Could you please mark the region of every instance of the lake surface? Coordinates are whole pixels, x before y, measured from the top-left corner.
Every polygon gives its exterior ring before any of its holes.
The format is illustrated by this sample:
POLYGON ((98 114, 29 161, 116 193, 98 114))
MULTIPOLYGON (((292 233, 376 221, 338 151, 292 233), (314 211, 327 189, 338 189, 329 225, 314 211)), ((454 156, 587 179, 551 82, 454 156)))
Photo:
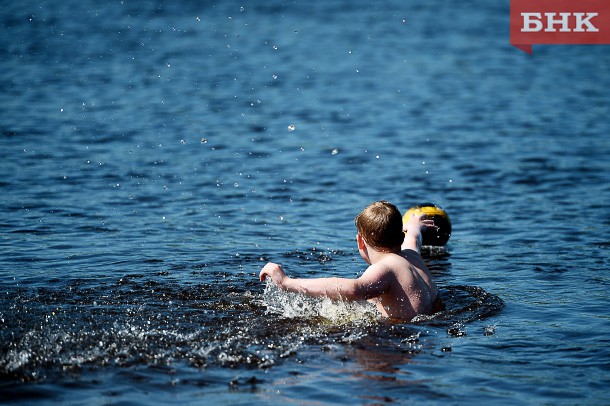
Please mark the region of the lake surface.
POLYGON ((404 1, 98 2, 10 2, 0 14, 0 404, 403 404, 407 403, 602 404, 610 399, 610 317, 608 312, 610 225, 610 46, 535 46, 531 57, 508 45, 508 2, 464 1, 455 4, 434 0, 419 5, 404 1), (400 324, 380 320, 368 306, 308 299, 283 293, 258 281, 258 271, 268 261, 280 262, 291 276, 356 276, 366 269, 355 244, 354 216, 373 200, 387 199, 403 210, 427 200, 443 206, 453 221, 453 233, 446 249, 426 249, 424 255, 448 308, 439 314, 400 324))

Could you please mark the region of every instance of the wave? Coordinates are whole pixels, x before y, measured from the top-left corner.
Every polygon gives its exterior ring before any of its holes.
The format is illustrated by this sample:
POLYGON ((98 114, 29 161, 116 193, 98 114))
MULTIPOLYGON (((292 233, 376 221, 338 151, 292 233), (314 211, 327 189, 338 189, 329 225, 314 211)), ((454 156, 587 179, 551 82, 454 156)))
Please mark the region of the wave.
POLYGON ((501 299, 477 287, 461 286, 447 286, 440 290, 447 309, 434 315, 416 318, 412 323, 399 325, 382 320, 372 305, 365 303, 334 302, 327 299, 314 299, 279 291, 268 284, 262 294, 255 291, 261 287, 253 276, 236 284, 234 274, 216 272, 209 283, 187 285, 158 279, 146 281, 143 275, 136 274, 110 281, 75 280, 57 282, 54 287, 20 288, 6 292, 0 301, 0 381, 41 381, 57 375, 78 373, 85 368, 135 367, 144 365, 160 367, 183 363, 190 367, 269 368, 309 347, 351 346, 366 341, 390 340, 403 351, 407 343, 409 352, 416 349, 421 327, 441 327, 452 335, 459 335, 465 323, 494 316, 503 306, 501 299))

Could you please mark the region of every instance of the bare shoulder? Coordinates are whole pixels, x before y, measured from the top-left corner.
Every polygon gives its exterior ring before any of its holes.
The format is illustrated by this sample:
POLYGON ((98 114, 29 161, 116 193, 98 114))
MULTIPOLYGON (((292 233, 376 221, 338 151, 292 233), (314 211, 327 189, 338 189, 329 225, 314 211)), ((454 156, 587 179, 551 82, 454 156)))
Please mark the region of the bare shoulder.
POLYGON ((396 279, 395 277, 397 270, 398 272, 397 264, 384 259, 380 261, 370 265, 359 278, 359 281, 364 284, 375 284, 386 285, 390 283, 396 279))
POLYGON ((372 264, 366 269, 362 275, 362 278, 378 278, 392 271, 392 268, 384 261, 379 261, 379 262, 372 264))
MULTIPOLYGON (((407 249, 402 251, 401 254, 405 260, 408 265, 407 266, 410 271, 409 273, 413 278, 421 283, 425 284, 428 288, 437 293, 437 288, 432 278, 432 276, 429 270, 420 254, 415 251, 407 249)), ((420 288, 422 287, 420 284, 420 288)))
POLYGON ((367 269, 371 274, 378 275, 379 277, 399 274, 402 278, 408 277, 412 273, 414 264, 406 256, 394 254, 387 256, 367 269))
POLYGON ((425 268, 425 265, 423 259, 420 254, 416 251, 409 249, 404 249, 406 250, 402 250, 400 255, 407 261, 411 264, 418 268, 425 268))

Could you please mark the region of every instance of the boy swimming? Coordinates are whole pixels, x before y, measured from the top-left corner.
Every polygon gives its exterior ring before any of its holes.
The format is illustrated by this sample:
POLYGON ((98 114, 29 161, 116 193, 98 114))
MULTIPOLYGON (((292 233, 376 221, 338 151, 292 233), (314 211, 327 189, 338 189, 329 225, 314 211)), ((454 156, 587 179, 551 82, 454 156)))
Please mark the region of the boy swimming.
POLYGON ((325 297, 335 300, 359 301, 366 300, 375 304, 383 317, 409 321, 419 314, 433 314, 439 302, 438 291, 429 271, 420 255, 421 243, 421 228, 435 226, 431 220, 423 220, 421 216, 411 216, 404 224, 399 210, 391 203, 384 201, 377 201, 365 208, 355 219, 357 231, 356 237, 359 253, 369 266, 359 278, 353 279, 337 277, 305 279, 287 277, 280 264, 268 263, 262 269, 259 276, 262 282, 269 276, 279 289, 315 297, 325 297))

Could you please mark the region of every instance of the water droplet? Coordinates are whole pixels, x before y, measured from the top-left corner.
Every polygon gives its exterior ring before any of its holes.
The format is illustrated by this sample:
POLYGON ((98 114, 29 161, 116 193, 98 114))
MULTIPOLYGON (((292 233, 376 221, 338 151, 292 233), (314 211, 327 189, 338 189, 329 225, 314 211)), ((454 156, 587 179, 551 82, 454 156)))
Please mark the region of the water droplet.
POLYGON ((288 131, 294 131, 296 128, 297 127, 293 124, 292 124, 287 127, 288 131))

